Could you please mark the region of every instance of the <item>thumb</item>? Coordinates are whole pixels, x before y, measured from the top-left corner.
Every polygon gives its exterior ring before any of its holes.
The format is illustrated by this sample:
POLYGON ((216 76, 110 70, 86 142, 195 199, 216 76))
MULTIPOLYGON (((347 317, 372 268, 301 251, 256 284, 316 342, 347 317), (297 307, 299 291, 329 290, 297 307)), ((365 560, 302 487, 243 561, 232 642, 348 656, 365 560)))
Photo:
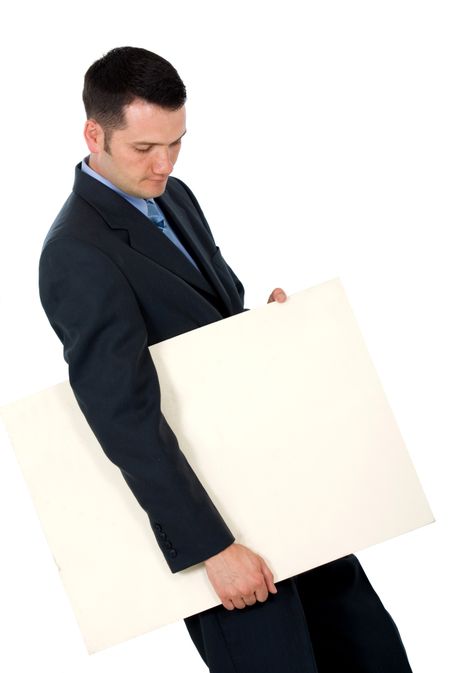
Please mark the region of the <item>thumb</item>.
POLYGON ((265 578, 266 583, 268 590, 272 593, 277 593, 278 591, 273 581, 273 574, 269 568, 263 560, 262 562, 262 571, 265 578))

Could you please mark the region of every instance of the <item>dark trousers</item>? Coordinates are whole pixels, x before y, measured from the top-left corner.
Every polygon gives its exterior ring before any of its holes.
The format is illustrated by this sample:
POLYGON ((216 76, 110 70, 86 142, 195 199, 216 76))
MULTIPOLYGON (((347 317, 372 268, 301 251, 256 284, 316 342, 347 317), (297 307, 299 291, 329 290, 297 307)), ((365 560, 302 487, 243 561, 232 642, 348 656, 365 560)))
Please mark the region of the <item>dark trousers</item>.
POLYGON ((268 600, 240 609, 226 610, 222 604, 184 619, 188 632, 211 673, 412 673, 398 629, 373 588, 356 556, 352 554, 276 583, 278 594, 269 593, 268 600))

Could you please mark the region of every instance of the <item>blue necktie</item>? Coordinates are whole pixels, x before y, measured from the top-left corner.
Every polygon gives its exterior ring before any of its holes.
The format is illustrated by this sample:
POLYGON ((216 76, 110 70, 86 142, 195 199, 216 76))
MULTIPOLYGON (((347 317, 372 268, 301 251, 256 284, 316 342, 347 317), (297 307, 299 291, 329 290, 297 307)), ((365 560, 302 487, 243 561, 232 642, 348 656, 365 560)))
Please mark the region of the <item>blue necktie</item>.
POLYGON ((148 217, 152 222, 154 224, 162 231, 164 230, 165 226, 164 217, 160 213, 156 205, 152 199, 146 200, 148 213, 148 217))
POLYGON ((148 217, 153 224, 181 251, 197 270, 199 269, 196 263, 180 241, 170 226, 165 220, 154 201, 151 199, 145 199, 148 213, 148 217))

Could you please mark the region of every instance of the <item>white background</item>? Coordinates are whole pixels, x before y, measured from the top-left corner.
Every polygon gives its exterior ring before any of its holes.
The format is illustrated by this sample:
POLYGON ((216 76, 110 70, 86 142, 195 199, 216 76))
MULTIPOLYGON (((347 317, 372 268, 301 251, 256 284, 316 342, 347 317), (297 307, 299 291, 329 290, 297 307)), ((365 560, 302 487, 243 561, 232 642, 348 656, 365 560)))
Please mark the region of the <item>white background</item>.
MULTIPOLYGON (((143 46, 171 60, 188 88, 187 132, 174 174, 186 181, 198 198, 225 258, 246 285, 246 307, 261 305, 276 285, 290 293, 340 276, 437 522, 357 554, 373 585, 399 627, 414 673, 448 671, 449 552, 444 548, 449 536, 448 460, 449 442, 449 268, 448 261, 450 125, 449 64, 449 20, 446 2, 385 1, 297 2, 158 2, 130 0, 126 3, 14 3, 2 15, 2 187, 1 305, 2 327, 0 405, 68 379, 62 348, 39 303, 37 265, 43 239, 72 186, 74 166, 87 153, 82 137, 84 111, 80 100, 84 71, 112 46, 143 46)), ((2 544, 0 559, 1 669, 12 673, 44 666, 48 673, 182 670, 186 672, 206 671, 182 621, 97 654, 88 656, 6 434, 1 427, 0 500, 2 544)))

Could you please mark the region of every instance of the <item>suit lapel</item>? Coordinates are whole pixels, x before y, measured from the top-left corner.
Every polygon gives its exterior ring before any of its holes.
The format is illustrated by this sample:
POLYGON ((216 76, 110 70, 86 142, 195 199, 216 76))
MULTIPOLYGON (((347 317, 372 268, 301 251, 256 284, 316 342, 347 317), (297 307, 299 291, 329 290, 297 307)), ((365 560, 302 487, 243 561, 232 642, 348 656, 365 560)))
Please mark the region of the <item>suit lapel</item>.
POLYGON ((167 193, 155 199, 178 233, 185 239, 199 261, 199 267, 205 274, 200 273, 177 247, 136 208, 113 190, 81 171, 81 164, 78 164, 75 171, 74 191, 96 209, 109 226, 113 229, 127 230, 131 247, 170 271, 191 285, 214 296, 219 294, 228 312, 232 313, 231 301, 227 293, 210 262, 210 257, 194 231, 184 212, 167 193))
POLYGON ((203 244, 201 238, 196 234, 184 208, 179 206, 171 195, 167 188, 162 196, 155 198, 155 200, 169 220, 182 243, 184 238, 187 243, 187 248, 193 250, 197 258, 201 270, 216 292, 220 296, 226 307, 228 312, 232 314, 232 305, 228 294, 217 274, 211 262, 211 256, 207 249, 203 244))

